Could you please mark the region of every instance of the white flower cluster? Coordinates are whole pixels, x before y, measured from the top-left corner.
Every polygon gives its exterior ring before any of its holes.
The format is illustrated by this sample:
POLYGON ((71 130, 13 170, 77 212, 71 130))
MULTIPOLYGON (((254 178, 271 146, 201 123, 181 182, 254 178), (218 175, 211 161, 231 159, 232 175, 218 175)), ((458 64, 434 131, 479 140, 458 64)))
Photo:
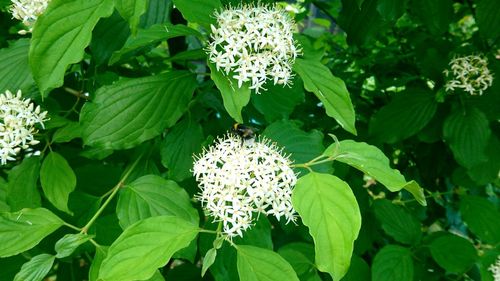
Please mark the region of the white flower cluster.
POLYGON ((217 70, 221 69, 228 75, 232 75, 238 82, 238 87, 241 87, 243 83, 250 82, 252 88, 258 93, 268 79, 273 80, 274 84, 291 85, 293 76, 292 67, 300 50, 295 46, 296 42, 293 38, 294 21, 284 11, 275 6, 247 5, 236 8, 230 8, 216 13, 217 27, 211 26, 212 32, 211 36, 212 40, 209 44, 207 51, 210 61, 216 65, 217 70))
POLYGON ((38 17, 40 15, 45 11, 48 5, 49 0, 12 0, 12 4, 10 10, 13 17, 17 19, 22 21, 25 26, 30 29, 27 31, 21 31, 20 33, 32 32, 32 28, 38 17))
POLYGON ((41 112, 40 107, 34 108, 34 104, 30 102, 30 99, 22 99, 20 89, 15 96, 10 91, 0 94, 0 165, 5 165, 9 161, 15 161, 14 157, 22 150, 30 151, 29 145, 38 145, 39 141, 35 140, 34 136, 38 131, 34 126, 39 123, 43 128, 43 123, 46 119, 47 112, 41 112))
POLYGON ((494 281, 500 281, 500 256, 498 256, 495 264, 493 264, 487 269, 492 272, 492 274, 494 281))
POLYGON ((484 90, 491 86, 493 81, 493 76, 491 75, 487 65, 488 65, 487 59, 477 55, 471 55, 463 57, 457 57, 450 61, 449 65, 451 65, 451 72, 445 69, 444 73, 449 80, 446 85, 446 91, 453 91, 456 89, 462 89, 472 95, 482 95, 484 90))
POLYGON ((288 222, 295 221, 296 216, 291 200, 292 189, 298 179, 290 167, 291 161, 272 143, 266 139, 242 141, 239 136, 229 133, 226 137, 218 139, 215 144, 202 152, 200 156, 195 156, 193 172, 201 188, 201 193, 197 195, 208 216, 214 217, 214 222, 223 222, 223 232, 231 239, 236 236, 243 237, 243 232, 249 228, 256 216, 262 213, 268 215, 274 215, 278 220, 283 216, 288 222))

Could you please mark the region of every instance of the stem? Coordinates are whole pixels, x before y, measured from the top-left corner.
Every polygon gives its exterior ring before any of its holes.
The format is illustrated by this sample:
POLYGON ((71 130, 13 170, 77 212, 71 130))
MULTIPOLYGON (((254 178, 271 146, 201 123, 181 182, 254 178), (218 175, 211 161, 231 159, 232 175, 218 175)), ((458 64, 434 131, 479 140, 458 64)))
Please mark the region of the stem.
POLYGON ((124 183, 127 179, 139 161, 142 157, 142 155, 140 155, 130 167, 119 182, 112 188, 110 196, 109 196, 103 204, 97 211, 95 214, 89 221, 81 230, 81 233, 85 233, 86 234, 91 225, 95 222, 100 215, 111 201, 117 193, 120 187, 122 187, 124 183))
POLYGON ((205 233, 218 234, 218 232, 214 230, 200 229, 199 232, 205 233))
POLYGON ((64 225, 72 229, 77 231, 81 231, 82 230, 78 227, 73 225, 66 222, 64 222, 64 225))
POLYGON ((78 98, 82 98, 86 100, 89 98, 85 95, 84 95, 82 91, 78 91, 68 87, 64 87, 64 90, 69 93, 77 97, 78 98))

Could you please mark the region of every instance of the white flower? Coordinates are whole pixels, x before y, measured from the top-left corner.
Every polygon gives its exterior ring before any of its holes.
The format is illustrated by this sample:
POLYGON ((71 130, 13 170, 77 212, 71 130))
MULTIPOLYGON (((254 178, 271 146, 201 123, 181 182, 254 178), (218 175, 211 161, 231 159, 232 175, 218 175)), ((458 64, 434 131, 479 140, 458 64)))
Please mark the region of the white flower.
POLYGON ((235 236, 243 236, 243 232, 249 228, 254 220, 260 213, 275 216, 278 220, 283 216, 288 222, 295 221, 296 215, 291 201, 292 189, 298 179, 290 167, 291 161, 272 143, 268 139, 248 140, 244 141, 239 136, 229 133, 224 138, 220 138, 211 146, 195 158, 193 173, 200 186, 201 191, 197 196, 204 208, 207 215, 213 217, 215 222, 223 222, 223 231, 231 239, 235 236))
POLYGON ((39 105, 35 108, 33 103, 30 102, 30 99, 22 99, 20 89, 15 96, 8 90, 4 93, 0 94, 0 165, 5 165, 9 161, 13 161, 17 159, 13 158, 22 150, 31 151, 29 146, 38 144, 40 142, 35 140, 34 136, 38 131, 34 126, 39 123, 43 129, 43 123, 46 119, 47 112, 41 112, 39 105))
POLYGON ((482 95, 484 91, 492 85, 493 80, 493 76, 491 75, 487 65, 488 65, 487 59, 476 55, 471 55, 463 57, 457 57, 450 61, 451 71, 447 70, 444 71, 445 76, 449 79, 445 86, 446 91, 455 91, 455 89, 462 89, 472 95, 482 95))
POLYGON ((492 274, 494 281, 500 281, 500 256, 498 256, 495 264, 491 264, 491 266, 487 269, 492 272, 492 274))
POLYGON ((12 4, 10 8, 13 17, 23 22, 24 25, 30 29, 27 31, 20 31, 21 34, 32 31, 32 28, 38 17, 40 15, 45 11, 48 5, 49 0, 12 0, 12 4))
POLYGON ((290 85, 293 77, 292 66, 300 52, 293 37, 294 22, 285 11, 275 6, 249 5, 244 5, 236 8, 230 8, 216 13, 217 27, 211 24, 211 41, 207 49, 210 61, 215 64, 217 71, 221 70, 236 79, 240 88, 244 82, 251 82, 250 89, 255 89, 256 93, 260 91, 267 80, 272 80, 274 84, 290 85))

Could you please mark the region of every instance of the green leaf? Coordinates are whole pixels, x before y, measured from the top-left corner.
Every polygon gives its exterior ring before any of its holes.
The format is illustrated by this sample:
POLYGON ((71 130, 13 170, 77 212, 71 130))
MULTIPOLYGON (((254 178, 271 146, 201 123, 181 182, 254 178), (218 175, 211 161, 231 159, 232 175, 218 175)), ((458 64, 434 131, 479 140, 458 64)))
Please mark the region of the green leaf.
POLYGON ((370 268, 366 262, 361 258, 355 255, 353 255, 351 261, 350 267, 348 272, 342 280, 343 281, 352 281, 371 280, 371 275, 370 268))
POLYGON ((217 250, 214 248, 210 248, 212 249, 208 250, 203 259, 202 271, 201 273, 202 277, 204 276, 206 272, 215 261, 217 254, 217 250))
POLYGON ((106 257, 107 255, 108 247, 96 247, 96 249, 94 257, 90 266, 89 273, 89 281, 98 281, 99 270, 103 261, 106 257))
POLYGON ((55 256, 47 254, 41 254, 36 256, 35 256, 29 261, 24 264, 19 272, 15 275, 14 281, 28 281, 26 280, 32 281, 43 280, 49 272, 52 267, 53 263, 55 259, 55 256))
POLYGON ((374 136, 378 139, 390 143, 395 143, 414 135, 426 126, 435 114, 437 107, 437 103, 433 94, 425 90, 414 89, 396 95, 394 99, 387 105, 383 107, 376 113, 373 116, 370 123, 370 134, 374 136))
POLYGON ((161 145, 161 161, 164 167, 168 169, 169 178, 177 181, 181 181, 192 176, 191 170, 193 166, 193 155, 201 151, 202 144, 205 139, 201 125, 190 118, 185 118, 173 127, 167 134, 161 145))
POLYGON ((57 208, 67 213, 72 214, 68 207, 68 201, 70 193, 76 188, 76 176, 72 169, 64 157, 55 152, 51 151, 45 158, 41 166, 40 173, 40 181, 45 195, 50 202, 57 208))
POLYGON ((247 245, 239 245, 236 247, 237 251, 237 263, 238 273, 241 281, 277 281, 288 280, 292 281, 294 280, 298 281, 299 280, 291 265, 278 254, 270 250, 247 245))
POLYGON ((475 108, 471 108, 465 111, 458 109, 449 115, 444 124, 444 138, 452 150, 455 160, 461 165, 467 168, 470 168, 488 159, 485 154, 486 149, 491 133, 488 120, 484 114, 479 110, 475 108))
POLYGON ((7 196, 7 204, 11 207, 11 211, 17 211, 23 208, 35 208, 41 206, 41 197, 37 187, 37 181, 39 176, 40 166, 40 157, 30 157, 24 159, 22 163, 16 166, 8 173, 7 196))
POLYGON ((147 218, 136 223, 127 228, 109 248, 107 256, 102 263, 99 273, 99 278, 108 281, 122 281, 141 280, 149 278, 153 275, 158 267, 165 265, 172 255, 179 250, 187 246, 196 236, 199 231, 197 225, 180 218, 169 216, 159 216, 155 217, 147 218))
POLYGON ((413 271, 414 271, 412 258, 409 249, 395 245, 387 245, 378 252, 374 259, 372 266, 372 281, 413 281, 413 271))
POLYGON ((128 24, 120 15, 116 10, 110 17, 101 19, 95 27, 92 34, 92 40, 89 46, 92 54, 92 58, 97 65, 107 64, 114 52, 122 48, 129 37, 131 32, 128 24))
POLYGON ((476 248, 468 240, 458 236, 450 234, 445 235, 437 238, 430 243, 430 251, 433 258, 436 262, 448 272, 460 274, 465 272, 473 265, 477 258, 476 248))
POLYGON ((355 240, 358 236, 361 226, 361 214, 355 196, 347 183, 332 175, 311 172, 299 179, 293 192, 292 199, 293 205, 301 217, 304 224, 309 227, 309 231, 314 240, 315 248, 315 259, 317 267, 320 271, 328 272, 334 280, 340 280, 348 271, 355 240))
POLYGON ((377 0, 366 0, 360 5, 351 0, 342 0, 342 9, 338 19, 338 24, 347 34, 347 40, 349 44, 363 45, 374 38, 380 31, 384 29, 384 23, 382 18, 377 10, 377 0))
POLYGON ((37 245, 41 240, 64 224, 62 220, 48 210, 41 208, 35 209, 24 209, 20 211, 11 213, 8 212, 0 213, 0 224, 2 227, 0 233, 0 242, 2 246, 0 249, 0 257, 6 257, 18 254, 30 249, 37 245))
POLYGON ((115 7, 123 18, 129 22, 132 34, 136 34, 138 25, 139 25, 141 15, 145 13, 148 5, 148 1, 144 0, 114 0, 115 7))
POLYGON ((214 14, 218 9, 222 8, 221 0, 172 0, 175 6, 182 14, 185 19, 190 22, 203 24, 207 25, 211 24, 215 24, 215 18, 214 14))
POLYGON ((340 142, 337 149, 337 144, 332 144, 325 150, 324 155, 337 156, 335 160, 349 165, 372 177, 376 180, 381 183, 393 193, 402 189, 406 189, 415 196, 415 198, 421 205, 426 206, 425 198, 421 187, 414 181, 407 182, 402 174, 397 170, 390 167, 389 159, 376 147, 363 142, 356 142, 352 140, 345 140, 340 142))
POLYGON ((306 90, 314 93, 322 103, 326 110, 326 114, 334 119, 347 131, 356 135, 355 120, 355 112, 348 92, 344 82, 339 78, 333 76, 328 68, 320 62, 312 60, 297 59, 294 66, 294 69, 299 75, 303 79, 306 90))
POLYGON ((500 7, 500 2, 496 0, 482 0, 477 3, 475 20, 476 19, 480 34, 485 38, 488 38, 493 40, 500 36, 500 29, 497 27, 500 26, 500 19, 499 15, 500 7))
POLYGON ((384 20, 390 21, 394 21, 400 18, 404 13, 407 7, 408 1, 409 0, 402 0, 404 1, 396 0, 379 0, 377 4, 377 10, 380 14, 384 20))
POLYGON ((440 35, 448 30, 449 25, 453 19, 453 4, 451 0, 412 0, 412 5, 411 9, 423 23, 427 28, 433 35, 440 35))
POLYGON ((318 277, 319 278, 317 271, 314 265, 314 245, 305 243, 297 242, 293 242, 282 246, 284 247, 279 248, 278 252, 284 259, 288 261, 294 270, 297 274, 300 280, 307 280, 318 277))
POLYGON ((148 175, 140 178, 122 188, 116 209, 120 224, 124 229, 136 222, 149 217, 164 215, 171 215, 179 217, 196 225, 199 220, 197 211, 191 204, 190 198, 186 191, 179 186, 173 181, 164 179, 158 176, 152 175, 148 175))
POLYGON ((113 9, 113 4, 112 0, 53 0, 46 11, 38 18, 35 25, 29 54, 31 69, 35 80, 43 96, 46 96, 48 92, 52 89, 63 85, 64 75, 67 68, 70 64, 76 63, 82 60, 85 48, 89 45, 94 27, 100 18, 111 16, 113 9))
POLYGON ((84 144, 109 149, 124 149, 134 147, 142 142, 157 136, 166 128, 174 125, 186 109, 197 84, 192 74, 184 71, 175 71, 151 77, 123 80, 112 85, 103 87, 98 90, 94 101, 86 103, 82 109, 81 116, 84 144))
POLYGON ((382 223, 382 227, 386 233, 392 237, 397 241, 406 244, 414 245, 419 242, 421 235, 421 226, 419 221, 401 206, 398 206, 385 199, 380 200, 374 200, 373 206, 377 219, 382 223))
POLYGON ((56 143, 63 143, 68 142, 76 138, 81 138, 82 133, 82 129, 80 123, 76 122, 69 122, 68 124, 63 127, 57 129, 54 134, 52 138, 52 141, 56 143))
POLYGON ((30 39, 19 39, 10 45, 8 48, 0 49, 0 78, 0 93, 4 93, 6 90, 10 90, 12 93, 16 93, 18 89, 26 90, 34 83, 29 66, 28 60, 28 56, 30 43, 30 39))
POLYGON ((221 93, 223 99, 223 103, 226 110, 231 117, 238 122, 243 124, 243 119, 241 113, 242 109, 248 104, 250 100, 251 92, 247 84, 243 84, 241 88, 238 88, 238 84, 235 79, 225 75, 221 72, 217 71, 213 64, 209 63, 208 65, 211 71, 211 78, 221 93))
POLYGON ((142 16, 140 25, 142 28, 146 28, 156 24, 158 24, 170 22, 170 18, 172 11, 173 5, 171 0, 149 0, 147 12, 142 16))
POLYGON ((126 57, 133 56, 138 51, 148 46, 153 46, 160 43, 162 41, 172 38, 191 35, 200 37, 201 36, 199 32, 191 28, 184 25, 175 25, 168 23, 160 24, 154 25, 146 29, 139 29, 136 36, 131 37, 127 40, 122 48, 114 53, 113 54, 110 59, 109 64, 114 64, 126 57))
POLYGON ((93 236, 82 233, 77 233, 79 234, 67 234, 57 241, 55 245, 55 250, 57 254, 56 257, 60 259, 61 258, 67 257, 69 256, 81 245, 93 238, 93 236))
POLYGON ((497 209, 494 204, 486 199, 476 196, 462 196, 460 203, 460 210, 462 217, 468 228, 484 242, 492 244, 496 244, 500 242, 500 213, 497 209))

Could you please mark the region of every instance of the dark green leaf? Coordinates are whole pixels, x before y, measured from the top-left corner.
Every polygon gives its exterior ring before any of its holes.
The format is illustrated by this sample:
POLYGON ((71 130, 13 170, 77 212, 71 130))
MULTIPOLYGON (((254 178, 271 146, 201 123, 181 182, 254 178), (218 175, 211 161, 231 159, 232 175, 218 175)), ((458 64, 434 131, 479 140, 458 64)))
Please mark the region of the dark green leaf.
POLYGON ((205 139, 201 125, 190 118, 185 118, 171 129, 167 134, 161 146, 161 158, 163 166, 169 169, 168 172, 169 178, 177 181, 181 181, 192 176, 191 170, 193 165, 193 155, 201 151, 202 144, 205 139))
POLYGON ((103 261, 106 257, 107 255, 108 247, 96 247, 96 251, 89 270, 89 281, 98 281, 99 270, 103 261))
POLYGON ((424 24, 430 32, 434 35, 439 35, 447 31, 448 31, 449 25, 453 19, 453 4, 451 0, 412 0, 412 5, 411 9, 424 24))
POLYGON ((132 33, 135 34, 141 17, 141 15, 145 13, 148 5, 148 1, 144 0, 114 0, 115 7, 123 18, 129 22, 132 33))
POLYGON ((462 273, 468 270, 473 265, 477 258, 476 250, 471 242, 461 237, 452 234, 448 234, 434 239, 429 247, 433 258, 438 264, 449 272, 454 273, 462 273))
POLYGON ((0 249, 0 257, 6 257, 18 254, 30 249, 36 245, 45 237, 57 229, 64 224, 64 222, 48 210, 41 208, 36 209, 24 209, 20 211, 11 213, 8 212, 0 213, 0 224, 2 227, 0 233, 0 243, 2 246, 0 249))
POLYGON ((16 41, 9 47, 4 49, 0 49, 0 78, 0 93, 4 93, 6 90, 10 90, 12 93, 16 93, 18 89, 25 90, 34 83, 28 63, 28 56, 30 43, 30 39, 21 39, 16 41))
POLYGON ((435 114, 437 107, 437 103, 433 94, 426 90, 410 90, 396 95, 394 99, 387 105, 381 108, 372 118, 370 124, 370 134, 375 136, 378 139, 390 143, 394 143, 409 137, 415 134, 425 127, 435 114))
POLYGON ((365 260, 355 255, 353 255, 351 261, 350 267, 348 272, 346 275, 342 280, 343 281, 352 281, 371 280, 371 275, 370 268, 368 265, 365 261, 365 260))
POLYGON ((491 39, 496 39, 500 34, 500 29, 497 27, 500 26, 500 18, 499 14, 500 8, 500 2, 496 0, 482 0, 478 1, 476 9, 476 18, 480 33, 483 37, 491 39))
POLYGON ((95 100, 84 105, 81 114, 81 121, 83 128, 83 134, 84 144, 112 149, 126 149, 137 145, 160 134, 166 128, 175 124, 187 107, 197 83, 192 74, 182 71, 175 71, 168 73, 151 77, 123 80, 112 85, 101 88, 97 91, 95 100))
POLYGON ((316 278, 316 276, 320 278, 314 265, 314 247, 312 244, 308 244, 299 242, 293 242, 279 248, 278 252, 284 259, 288 261, 301 280, 308 280, 311 278, 316 278))
POLYGON ((395 205, 388 200, 383 199, 381 200, 374 200, 373 206, 377 219, 382 223, 382 227, 386 233, 399 242, 406 244, 414 245, 419 242, 421 235, 421 226, 419 221, 401 206, 395 205))
POLYGON ((85 1, 75 0, 53 0, 48 8, 37 20, 34 29, 30 49, 30 63, 32 72, 35 80, 44 96, 52 89, 61 86, 63 83, 65 71, 69 65, 80 61, 83 57, 85 48, 89 45, 92 34, 92 30, 100 18, 110 16, 113 10, 113 4, 112 0, 89 0, 85 1))
POLYGON ((45 158, 41 166, 40 173, 40 181, 45 195, 52 204, 59 209, 67 213, 72 214, 68 207, 69 194, 76 188, 76 176, 64 157, 57 153, 51 151, 45 158))
POLYGON ((81 138, 82 133, 82 129, 80 123, 76 122, 70 122, 66 125, 56 130, 52 138, 52 141, 56 143, 63 143, 68 142, 76 138, 81 138))
POLYGON ((41 254, 34 257, 28 262, 27 262, 22 266, 21 271, 16 274, 14 281, 34 281, 43 280, 48 273, 52 267, 53 263, 55 259, 55 256, 47 254, 41 254))
POLYGON ((469 168, 482 162, 487 160, 485 153, 488 142, 491 135, 491 132, 487 118, 481 111, 475 108, 470 108, 464 112, 463 110, 458 108, 453 113, 449 115, 444 124, 444 138, 450 147, 457 162, 464 167, 469 168))
POLYGON ((384 19, 388 21, 394 21, 400 18, 404 13, 407 7, 408 1, 409 0, 402 0, 404 1, 396 0, 379 0, 377 4, 377 10, 384 19))
POLYGON ((11 207, 11 211, 16 211, 25 208, 35 208, 41 206, 41 197, 37 187, 37 181, 39 176, 40 166, 40 157, 30 157, 24 159, 22 163, 14 167, 8 174, 7 197, 7 204, 11 207))
POLYGON ((116 10, 110 17, 102 19, 98 22, 93 31, 92 38, 90 45, 90 49, 92 53, 92 57, 98 65, 106 64, 115 51, 119 50, 126 42, 130 35, 130 29, 128 23, 121 17, 116 10))
POLYGON ((146 28, 156 24, 160 24, 170 22, 170 16, 172 12, 172 0, 149 0, 147 12, 142 16, 140 24, 141 28, 146 28))
POLYGON ((176 217, 168 216, 158 216, 142 220, 132 225, 124 231, 116 241, 110 246, 107 256, 102 263, 99 273, 99 278, 108 281, 123 281, 142 280, 152 277, 158 267, 165 265, 172 255, 177 251, 187 246, 196 236, 198 232, 198 227, 190 222, 176 217))
POLYGON ((251 91, 247 84, 243 84, 239 89, 237 81, 230 77, 225 75, 221 72, 216 70, 215 66, 209 63, 208 65, 211 71, 211 78, 221 93, 223 100, 224 106, 229 115, 239 123, 243 123, 243 119, 241 114, 241 110, 247 105, 250 100, 251 91))
POLYGON ((223 7, 220 0, 173 0, 173 2, 176 7, 182 14, 184 18, 190 22, 205 24, 207 25, 215 23, 215 18, 214 14, 218 9, 223 7))
POLYGON ((69 256, 81 245, 93 238, 93 236, 82 233, 77 233, 79 234, 67 234, 56 242, 55 246, 55 250, 57 254, 56 257, 60 259, 61 258, 67 257, 69 256))
POLYGON ((238 273, 241 281, 277 281, 288 280, 292 281, 294 280, 299 281, 298 277, 289 263, 276 253, 270 250, 247 245, 237 245, 237 263, 238 273))
POLYGON ((315 259, 317 267, 320 271, 328 272, 334 280, 340 280, 347 272, 351 258, 354 242, 357 237, 361 227, 361 214, 355 197, 347 183, 332 175, 311 172, 299 179, 293 192, 292 199, 293 204, 302 219, 304 225, 308 226, 310 233, 314 240, 315 248, 315 259))
POLYGON ((349 44, 361 45, 369 41, 374 37, 383 29, 383 20, 377 10, 377 0, 365 0, 359 7, 353 0, 342 0, 342 9, 338 21, 339 25, 347 34, 347 40, 349 44))
POLYGON ((355 121, 355 112, 348 92, 344 82, 339 78, 333 76, 328 68, 320 62, 311 60, 297 59, 294 66, 294 70, 297 72, 304 82, 305 88, 308 91, 313 92, 322 103, 326 110, 327 115, 335 119, 344 129, 353 134, 356 134, 355 121))
POLYGON ((180 187, 173 181, 164 179, 158 176, 150 175, 142 177, 127 185, 121 191, 116 210, 122 228, 126 228, 137 221, 150 217, 164 215, 171 215, 179 217, 196 225, 199 221, 198 214, 191 204, 189 196, 185 190, 180 187))
POLYGON ((498 173, 500 170, 500 142, 495 136, 491 136, 488 145, 486 149, 487 161, 482 162, 468 169, 467 174, 473 180, 478 184, 485 185, 493 181, 498 178, 498 173))
POLYGON ((372 266, 372 281, 413 281, 413 271, 414 271, 411 253, 407 248, 395 245, 387 245, 378 252, 374 259, 372 266))
POLYGON ((460 203, 460 211, 465 222, 470 230, 482 240, 485 242, 492 244, 496 244, 500 242, 500 213, 496 208, 494 204, 486 199, 476 196, 462 196, 460 203))

